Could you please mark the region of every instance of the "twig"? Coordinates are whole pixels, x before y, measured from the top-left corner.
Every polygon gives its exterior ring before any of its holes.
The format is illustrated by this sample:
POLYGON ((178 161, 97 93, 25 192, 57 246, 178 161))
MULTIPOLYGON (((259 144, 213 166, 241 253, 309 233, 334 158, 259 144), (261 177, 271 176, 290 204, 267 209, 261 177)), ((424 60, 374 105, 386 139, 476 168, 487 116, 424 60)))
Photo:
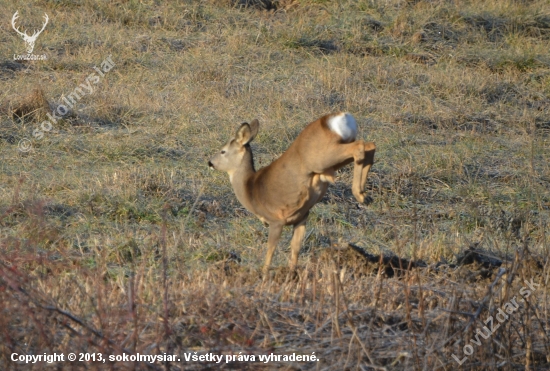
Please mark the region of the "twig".
POLYGON ((347 323, 351 330, 353 335, 351 339, 355 338, 361 347, 364 353, 369 360, 369 364, 365 365, 374 369, 381 370, 386 370, 386 368, 382 366, 378 366, 374 365, 370 353, 357 334, 357 327, 353 324, 353 320, 350 313, 347 301, 344 290, 343 291, 342 285, 338 277, 336 277, 337 284, 342 290, 342 299, 344 304, 346 308, 345 313, 347 317, 347 323))
POLYGON ((469 328, 477 319, 481 313, 486 304, 490 297, 492 297, 493 288, 500 279, 506 272, 506 269, 501 267, 499 270, 495 279, 488 288, 487 293, 483 299, 475 313, 469 314, 470 318, 465 328, 457 331, 442 343, 438 348, 443 348, 453 339, 460 333, 466 332, 469 328))
MULTIPOLYGON (((110 339, 106 337, 100 332, 88 324, 71 313, 61 309, 54 305, 45 305, 41 303, 35 298, 30 295, 25 289, 21 287, 13 280, 9 280, 9 286, 13 290, 19 292, 24 295, 27 299, 39 308, 45 310, 52 312, 55 312, 67 318, 76 323, 90 332, 97 337, 104 341, 110 345, 114 348, 120 351, 129 355, 133 355, 132 352, 120 346, 110 339)), ((157 370, 161 370, 153 364, 144 363, 150 369, 157 370)), ((5 280, 8 276, 3 275, 5 280)))

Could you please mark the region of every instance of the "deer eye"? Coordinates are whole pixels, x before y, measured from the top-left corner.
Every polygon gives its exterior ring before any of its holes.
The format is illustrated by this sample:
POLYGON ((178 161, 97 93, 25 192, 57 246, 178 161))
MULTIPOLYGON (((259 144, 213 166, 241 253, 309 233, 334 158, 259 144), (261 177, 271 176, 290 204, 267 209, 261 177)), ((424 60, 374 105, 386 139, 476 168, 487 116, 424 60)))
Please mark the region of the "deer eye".
POLYGON ((221 154, 225 154, 226 152, 227 151, 223 150, 222 149, 221 154))

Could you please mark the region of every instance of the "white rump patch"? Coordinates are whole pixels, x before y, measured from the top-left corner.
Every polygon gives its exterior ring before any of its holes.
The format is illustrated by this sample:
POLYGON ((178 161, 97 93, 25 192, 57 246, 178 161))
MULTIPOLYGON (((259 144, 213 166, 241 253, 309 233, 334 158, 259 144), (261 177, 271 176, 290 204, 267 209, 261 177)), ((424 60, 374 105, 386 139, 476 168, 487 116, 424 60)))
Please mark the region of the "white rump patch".
POLYGON ((350 142, 356 140, 357 130, 357 125, 355 120, 353 116, 348 113, 340 113, 340 114, 333 116, 328 119, 328 125, 331 130, 336 133, 342 138, 344 142, 350 142))

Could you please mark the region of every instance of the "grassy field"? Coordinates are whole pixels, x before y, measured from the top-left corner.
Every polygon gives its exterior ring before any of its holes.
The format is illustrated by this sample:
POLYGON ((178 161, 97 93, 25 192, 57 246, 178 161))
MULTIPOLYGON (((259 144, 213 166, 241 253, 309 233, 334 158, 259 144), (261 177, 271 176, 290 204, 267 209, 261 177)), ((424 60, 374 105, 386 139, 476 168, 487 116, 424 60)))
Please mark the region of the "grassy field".
POLYGON ((0 370, 195 370, 214 369, 359 370, 550 370, 549 248, 550 189, 550 3, 546 0, 417 0, 143 1, 39 0, 32 3, 0 0, 0 329, 0 370), (291 229, 285 230, 268 279, 261 275, 268 229, 236 201, 227 174, 208 170, 207 161, 245 120, 260 119, 260 132, 252 145, 258 169, 281 155, 306 124, 332 111, 348 111, 356 117, 362 138, 377 143, 377 152, 367 187, 371 202, 360 206, 351 195, 352 167, 343 169, 323 200, 311 210, 296 278, 286 273, 291 229), (68 353, 175 355, 180 359, 152 363, 125 361, 67 362, 68 353), (50 20, 32 52, 48 60, 14 61, 14 54, 25 54, 25 44, 10 25, 15 10, 20 31, 40 29, 46 12, 50 20), (12 355, 65 354, 65 362, 27 364, 11 361, 12 355), (223 361, 187 361, 185 357, 210 354, 223 355, 223 361), (293 353, 317 358, 313 362, 282 359, 293 353), (60 116, 58 107, 73 99, 71 106, 60 116), (113 64, 108 72, 101 65, 109 57, 113 64), (259 356, 280 355, 265 362, 259 356), (57 109, 59 119, 48 119, 57 109))

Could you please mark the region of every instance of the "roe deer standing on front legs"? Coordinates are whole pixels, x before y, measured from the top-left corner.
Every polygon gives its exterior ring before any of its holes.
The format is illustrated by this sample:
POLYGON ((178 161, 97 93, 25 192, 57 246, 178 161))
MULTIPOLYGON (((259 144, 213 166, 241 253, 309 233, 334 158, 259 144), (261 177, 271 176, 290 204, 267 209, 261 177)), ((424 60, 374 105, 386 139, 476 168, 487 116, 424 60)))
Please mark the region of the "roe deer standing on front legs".
POLYGON ((246 123, 241 124, 234 137, 209 161, 209 167, 227 172, 236 196, 242 205, 265 223, 269 223, 268 249, 263 274, 267 274, 274 252, 281 235, 283 226, 294 225, 291 249, 290 269, 295 269, 299 252, 305 233, 305 225, 310 209, 324 196, 329 183, 334 183, 334 171, 354 161, 354 173, 352 187, 352 193, 359 202, 363 203, 365 198, 363 190, 369 171, 374 159, 375 143, 356 140, 357 128, 355 119, 349 113, 338 113, 324 116, 306 126, 287 150, 276 160, 258 171, 254 169, 253 156, 250 144, 258 132, 259 122, 255 118, 250 124, 246 123))

